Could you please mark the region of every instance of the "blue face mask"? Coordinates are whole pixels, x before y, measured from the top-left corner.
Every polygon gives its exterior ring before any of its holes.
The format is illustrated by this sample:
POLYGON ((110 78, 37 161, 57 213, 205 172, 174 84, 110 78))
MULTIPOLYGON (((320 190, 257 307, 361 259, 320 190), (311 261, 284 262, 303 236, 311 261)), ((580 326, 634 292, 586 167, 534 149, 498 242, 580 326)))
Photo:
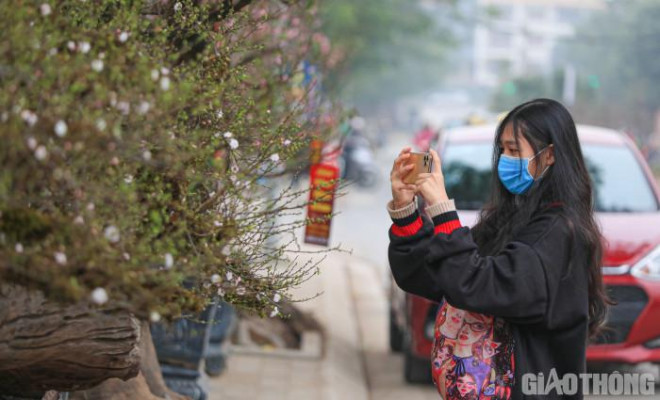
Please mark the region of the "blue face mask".
MULTIPOLYGON (((498 175, 503 185, 513 194, 523 194, 527 192, 534 182, 534 179, 528 169, 530 161, 532 160, 542 152, 547 149, 547 147, 536 153, 533 157, 527 158, 523 158, 513 157, 502 154, 501 153, 498 165, 498 175)), ((540 179, 545 173, 549 167, 549 165, 541 174, 538 179, 540 179)))

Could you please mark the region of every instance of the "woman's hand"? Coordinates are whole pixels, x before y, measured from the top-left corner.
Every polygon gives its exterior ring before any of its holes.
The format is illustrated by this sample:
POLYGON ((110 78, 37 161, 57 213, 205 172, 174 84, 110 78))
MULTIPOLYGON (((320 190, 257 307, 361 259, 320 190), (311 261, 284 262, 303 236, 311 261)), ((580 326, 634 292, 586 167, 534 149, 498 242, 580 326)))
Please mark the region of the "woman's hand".
POLYGON ((395 159, 390 176, 393 201, 393 205, 395 209, 404 207, 413 201, 416 189, 416 186, 412 184, 407 184, 403 182, 403 178, 415 167, 412 163, 406 163, 410 158, 411 147, 405 147, 399 154, 399 156, 395 159))
POLYGON ((434 205, 449 199, 445 189, 444 178, 441 167, 440 157, 435 150, 431 149, 430 152, 433 158, 432 173, 421 173, 419 174, 415 184, 416 188, 416 192, 421 194, 424 199, 427 206, 434 205))

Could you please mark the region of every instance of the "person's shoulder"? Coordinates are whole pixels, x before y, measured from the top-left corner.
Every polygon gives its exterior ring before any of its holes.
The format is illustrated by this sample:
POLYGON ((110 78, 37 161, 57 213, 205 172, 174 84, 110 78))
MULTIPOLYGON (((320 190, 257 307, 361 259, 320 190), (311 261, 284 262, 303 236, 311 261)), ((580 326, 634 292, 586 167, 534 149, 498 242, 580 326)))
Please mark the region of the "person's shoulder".
POLYGON ((548 242, 553 242, 558 243, 570 236, 570 229, 569 222, 564 213, 562 205, 549 205, 538 210, 532 217, 526 226, 518 233, 516 240, 534 246, 548 242))

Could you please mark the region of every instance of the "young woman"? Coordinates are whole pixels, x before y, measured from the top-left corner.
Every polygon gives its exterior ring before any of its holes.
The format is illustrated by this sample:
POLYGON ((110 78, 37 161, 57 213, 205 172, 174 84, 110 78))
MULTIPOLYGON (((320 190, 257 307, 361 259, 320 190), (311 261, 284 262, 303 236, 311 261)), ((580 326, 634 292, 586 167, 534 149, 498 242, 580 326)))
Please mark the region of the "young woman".
MULTIPOLYGON (((578 374, 586 372, 586 348, 589 338, 597 334, 604 321, 608 299, 603 288, 600 264, 602 253, 601 235, 594 219, 592 185, 586 168, 574 123, 568 111, 558 101, 538 99, 520 105, 508 113, 497 128, 494 145, 492 194, 481 212, 478 223, 471 229, 461 226, 453 201, 446 193, 439 155, 432 150, 433 172, 420 174, 415 184, 405 184, 402 179, 411 171, 410 148, 404 148, 394 162, 391 177, 393 200, 386 205, 393 222, 389 231, 390 243, 388 253, 391 269, 396 282, 405 291, 441 303, 436 325, 432 360, 440 358, 444 361, 433 368, 433 379, 443 399, 463 398, 466 380, 473 382, 478 399, 520 399, 537 397, 522 390, 523 374, 549 377, 553 368, 559 378, 568 373, 578 374), (423 215, 418 211, 415 196, 422 196, 426 205, 423 215), (452 348, 452 357, 446 361, 444 352, 452 348)), ((552 392, 539 398, 582 398, 581 382, 575 394, 552 392)))

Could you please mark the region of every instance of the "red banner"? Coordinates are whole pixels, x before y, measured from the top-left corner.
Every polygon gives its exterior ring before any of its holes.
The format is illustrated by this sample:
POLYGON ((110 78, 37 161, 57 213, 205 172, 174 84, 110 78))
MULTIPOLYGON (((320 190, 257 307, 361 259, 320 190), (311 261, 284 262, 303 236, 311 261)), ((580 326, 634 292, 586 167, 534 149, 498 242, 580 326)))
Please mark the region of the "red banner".
POLYGON ((310 188, 309 203, 307 211, 307 216, 308 220, 305 231, 305 237, 304 242, 314 244, 329 246, 329 240, 332 210, 333 210, 334 195, 339 175, 339 169, 335 166, 327 164, 313 164, 310 168, 310 188))

